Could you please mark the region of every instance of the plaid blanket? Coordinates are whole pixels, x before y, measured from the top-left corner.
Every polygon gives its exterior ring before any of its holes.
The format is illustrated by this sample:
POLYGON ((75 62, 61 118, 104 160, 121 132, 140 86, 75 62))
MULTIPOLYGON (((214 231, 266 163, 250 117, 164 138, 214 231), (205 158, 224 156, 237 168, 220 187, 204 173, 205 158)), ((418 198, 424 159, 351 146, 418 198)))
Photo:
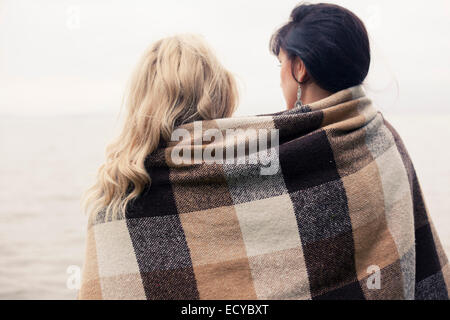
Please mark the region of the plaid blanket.
POLYGON ((449 299, 450 266, 427 210, 415 171, 404 145, 398 134, 376 109, 361 86, 356 86, 309 105, 275 114, 191 122, 178 127, 190 134, 190 139, 162 143, 146 160, 146 167, 152 179, 151 185, 128 207, 125 218, 113 220, 101 213, 90 219, 87 232, 86 255, 78 298, 83 299, 449 299), (234 158, 214 162, 203 160, 193 163, 181 162, 175 156, 180 145, 191 148, 191 155, 209 152, 209 157, 224 156, 218 147, 211 153, 211 146, 233 149, 234 158), (276 133, 266 148, 251 149, 256 138, 263 147, 261 136, 246 134, 252 130, 257 132, 276 133), (212 133, 222 133, 224 138, 206 139, 212 133), (236 151, 240 147, 246 151, 244 155, 236 151))

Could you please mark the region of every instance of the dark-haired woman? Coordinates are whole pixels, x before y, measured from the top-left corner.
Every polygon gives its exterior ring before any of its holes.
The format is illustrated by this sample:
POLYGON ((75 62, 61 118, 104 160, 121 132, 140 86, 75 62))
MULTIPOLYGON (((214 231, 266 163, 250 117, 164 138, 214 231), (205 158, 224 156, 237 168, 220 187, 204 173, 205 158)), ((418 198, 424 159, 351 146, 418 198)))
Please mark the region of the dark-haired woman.
POLYGON ((370 46, 367 31, 362 21, 350 11, 337 5, 321 3, 322 4, 301 4, 293 10, 289 21, 272 36, 270 44, 270 49, 278 58, 281 64, 281 84, 286 101, 288 110, 293 108, 297 99, 306 104, 317 101, 341 90, 361 84, 368 74, 370 63, 370 46), (300 92, 300 99, 296 98, 300 92))
POLYGON ((307 181, 301 186, 291 187, 294 192, 290 199, 302 199, 296 213, 302 240, 303 254, 309 282, 309 292, 311 299, 449 299, 450 265, 429 216, 412 163, 398 133, 373 106, 362 86, 369 70, 371 60, 369 38, 363 22, 351 11, 335 4, 299 4, 291 13, 289 21, 274 33, 270 42, 270 49, 281 63, 281 84, 288 111, 279 114, 298 118, 294 125, 296 131, 303 131, 304 136, 280 145, 280 154, 289 153, 294 162, 285 174, 307 181), (318 171, 311 175, 311 167, 318 171))

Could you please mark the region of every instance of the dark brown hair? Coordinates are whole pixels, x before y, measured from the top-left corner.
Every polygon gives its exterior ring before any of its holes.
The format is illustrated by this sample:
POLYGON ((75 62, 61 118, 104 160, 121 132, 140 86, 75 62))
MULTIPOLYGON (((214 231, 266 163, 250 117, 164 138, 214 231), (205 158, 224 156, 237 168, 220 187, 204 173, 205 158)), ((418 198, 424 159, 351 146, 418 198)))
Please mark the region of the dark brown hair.
MULTIPOLYGON (((317 4, 302 3, 292 10, 289 21, 274 33, 270 41, 270 51, 277 56, 282 48, 292 62, 297 56, 303 61, 310 77, 322 88, 333 93, 362 83, 368 74, 370 63, 370 48, 368 34, 363 22, 353 13, 349 10, 334 4, 321 3, 317 4)), ((293 73, 294 80, 298 81, 293 73)))

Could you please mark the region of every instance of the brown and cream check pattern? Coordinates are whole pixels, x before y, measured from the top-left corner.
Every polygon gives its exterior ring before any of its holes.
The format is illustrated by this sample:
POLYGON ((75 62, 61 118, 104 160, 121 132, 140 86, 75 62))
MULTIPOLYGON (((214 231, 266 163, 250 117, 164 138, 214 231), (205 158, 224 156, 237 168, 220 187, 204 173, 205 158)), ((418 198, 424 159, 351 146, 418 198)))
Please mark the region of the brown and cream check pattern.
MULTIPOLYGON (((175 143, 164 143, 147 158, 146 166, 153 183, 129 207, 124 219, 113 221, 101 214, 89 221, 80 299, 449 299, 450 266, 427 210, 413 165, 398 134, 376 109, 360 85, 339 92, 325 99, 298 109, 267 115, 202 121, 203 130, 214 128, 224 132, 228 129, 279 129, 278 157, 280 169, 276 175, 261 176, 259 164, 210 164, 174 165, 170 155, 175 143), (380 268, 381 289, 368 289, 369 267, 374 265, 380 268)), ((192 132, 193 122, 181 126, 192 132)), ((226 139, 218 143, 237 143, 226 139)))

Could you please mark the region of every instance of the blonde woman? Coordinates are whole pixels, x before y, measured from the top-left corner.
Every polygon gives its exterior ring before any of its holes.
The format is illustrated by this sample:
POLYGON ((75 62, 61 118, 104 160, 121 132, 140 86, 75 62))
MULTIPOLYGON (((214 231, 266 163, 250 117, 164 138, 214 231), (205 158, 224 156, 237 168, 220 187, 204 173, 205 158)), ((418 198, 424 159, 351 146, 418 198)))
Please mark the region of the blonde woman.
POLYGON ((125 229, 128 218, 132 219, 137 212, 131 204, 156 218, 170 214, 170 205, 173 201, 167 185, 168 170, 166 166, 146 167, 146 159, 170 141, 171 134, 176 126, 202 120, 230 117, 237 107, 238 93, 235 81, 231 73, 224 68, 201 37, 193 35, 178 35, 158 40, 145 52, 132 76, 126 100, 126 115, 122 132, 106 149, 106 161, 99 168, 95 184, 88 189, 83 196, 83 207, 89 216, 89 221, 81 288, 78 294, 78 299, 141 298, 146 296, 137 288, 142 287, 142 281, 136 278, 139 270, 131 268, 127 261, 118 253, 126 251, 139 253, 139 247, 158 240, 151 237, 151 233, 169 225, 164 223, 161 228, 141 225, 150 236, 141 243, 135 243, 136 249, 130 247, 130 236, 125 229), (119 229, 110 230, 110 225, 119 229), (105 243, 109 249, 100 244, 105 243))
POLYGON ((200 36, 185 34, 162 39, 154 43, 145 53, 138 64, 132 77, 127 98, 127 112, 123 129, 117 139, 107 147, 105 163, 99 169, 96 183, 84 195, 84 207, 90 216, 103 212, 105 220, 123 218, 128 203, 137 197, 152 180, 144 165, 145 158, 160 145, 168 141, 175 126, 197 120, 205 120, 230 117, 237 107, 238 94, 234 77, 219 62, 211 50, 200 36))

